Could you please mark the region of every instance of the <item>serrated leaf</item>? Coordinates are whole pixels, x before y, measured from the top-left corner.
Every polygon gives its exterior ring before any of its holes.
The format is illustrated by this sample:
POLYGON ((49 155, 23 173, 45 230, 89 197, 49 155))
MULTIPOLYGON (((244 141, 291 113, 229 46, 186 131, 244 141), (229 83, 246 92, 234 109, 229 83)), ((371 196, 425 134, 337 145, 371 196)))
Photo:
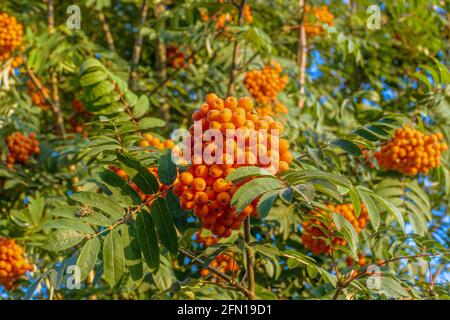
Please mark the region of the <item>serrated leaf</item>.
POLYGON ((164 127, 166 122, 158 118, 147 117, 142 119, 138 123, 140 131, 141 130, 147 130, 153 128, 160 127, 164 127))
POLYGON ((342 139, 335 139, 330 142, 330 145, 336 146, 349 153, 356 156, 362 156, 362 152, 360 148, 354 143, 348 140, 342 139))
POLYGON ((268 192, 261 196, 261 197, 258 202, 257 209, 260 217, 263 219, 268 215, 276 199, 277 199, 278 191, 271 191, 273 192, 268 192))
POLYGON ((138 193, 122 178, 115 173, 110 170, 103 170, 99 175, 102 180, 108 187, 113 193, 120 194, 125 197, 130 199, 130 201, 126 201, 127 206, 132 204, 137 205, 141 204, 141 199, 138 193))
POLYGON ((279 179, 275 178, 256 178, 246 183, 237 190, 233 196, 231 200, 231 204, 235 207, 238 213, 240 212, 247 206, 255 199, 265 193, 269 191, 282 189, 284 187, 282 183, 279 179))
POLYGON ((162 183, 166 185, 172 185, 176 178, 177 174, 177 169, 176 165, 172 160, 172 154, 170 150, 168 150, 162 154, 159 160, 158 167, 158 177, 161 183, 162 183))
POLYGON ((104 270, 104 277, 106 282, 113 288, 121 280, 125 270, 125 264, 124 249, 122 243, 121 237, 116 230, 112 229, 110 233, 105 237, 103 248, 104 270))
POLYGON ((96 193, 90 192, 86 192, 82 191, 84 192, 79 192, 72 195, 71 194, 71 198, 76 201, 81 203, 81 204, 96 208, 110 215, 114 219, 120 219, 124 215, 124 211, 121 206, 117 204, 108 197, 104 195, 96 193))
POLYGON ((145 95, 141 95, 138 100, 136 104, 133 108, 133 114, 135 118, 139 118, 143 116, 148 112, 149 108, 149 100, 147 96, 145 95))
POLYGON ((83 222, 82 221, 68 218, 63 218, 61 219, 53 220, 49 221, 43 225, 44 230, 45 229, 49 229, 68 230, 72 230, 77 231, 81 233, 91 234, 95 234, 95 231, 90 227, 83 222))
POLYGON ((254 166, 245 166, 236 169, 227 176, 225 180, 233 182, 238 182, 241 180, 251 177, 265 175, 271 175, 268 171, 258 167, 254 166))
POLYGON ((159 247, 157 239, 156 230, 152 218, 149 213, 145 209, 137 215, 136 222, 136 230, 137 236, 141 250, 142 256, 144 261, 147 265, 152 271, 156 271, 159 266, 159 247))
POLYGON ((360 190, 360 189, 359 185, 356 189, 356 190, 360 198, 366 206, 371 223, 375 230, 376 231, 377 231, 380 224, 380 217, 378 209, 371 197, 365 192, 360 190))
POLYGON ((176 255, 178 251, 178 241, 177 236, 172 217, 171 217, 168 205, 165 199, 159 198, 152 203, 151 208, 151 215, 152 219, 155 224, 158 236, 161 243, 168 249, 170 253, 176 255))
POLYGON ((131 225, 121 225, 120 228, 122 240, 126 262, 130 275, 136 286, 139 286, 142 281, 144 277, 144 268, 142 260, 141 250, 138 239, 135 225, 129 224, 131 225))
POLYGON ((97 260, 101 245, 99 239, 96 237, 87 241, 83 246, 80 251, 77 261, 77 266, 80 267, 81 271, 82 280, 86 279, 90 272, 93 268, 97 260))
POLYGON ((106 79, 108 77, 107 76, 106 72, 99 70, 95 71, 93 71, 88 73, 84 73, 80 78, 80 85, 84 87, 90 86, 100 82, 106 79))
POLYGON ((76 231, 72 230, 58 230, 52 233, 51 233, 46 244, 45 244, 44 248, 51 251, 61 251, 70 248, 74 246, 83 240, 86 236, 86 235, 76 231))

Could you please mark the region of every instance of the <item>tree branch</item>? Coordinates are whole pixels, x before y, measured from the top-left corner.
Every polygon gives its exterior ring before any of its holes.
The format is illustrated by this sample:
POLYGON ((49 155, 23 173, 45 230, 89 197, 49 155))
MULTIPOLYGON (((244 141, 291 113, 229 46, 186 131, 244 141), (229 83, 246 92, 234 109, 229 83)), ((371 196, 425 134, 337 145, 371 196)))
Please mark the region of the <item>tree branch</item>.
MULTIPOLYGON (((233 94, 235 89, 235 83, 238 72, 237 67, 239 55, 240 45, 239 41, 236 39, 234 43, 232 61, 232 63, 230 71, 229 82, 227 92, 227 96, 229 96, 233 94)), ((247 0, 242 0, 240 5, 239 7, 239 11, 238 26, 242 25, 244 16, 244 9, 246 1, 247 0)))
POLYGON ((105 35, 109 50, 111 51, 115 51, 115 46, 113 37, 110 30, 109 25, 106 20, 106 18, 102 11, 100 9, 97 14, 102 26, 103 32, 104 30, 105 35))
POLYGON ((247 246, 246 247, 245 253, 246 259, 246 263, 248 278, 248 289, 251 294, 249 297, 250 301, 255 299, 255 287, 254 264, 254 255, 253 251, 250 247, 249 244, 251 240, 251 228, 250 217, 247 217, 244 222, 244 240, 247 246))
MULTIPOLYGON (((231 277, 220 271, 215 268, 208 265, 206 268, 215 274, 222 279, 228 282, 229 284, 237 289, 245 295, 248 299, 252 299, 253 296, 250 291, 239 283, 234 281, 231 277)), ((187 250, 188 249, 179 248, 180 253, 181 253, 192 260, 192 262, 197 264, 198 265, 205 266, 205 265, 204 261, 200 259, 193 253, 187 250)))
POLYGON ((297 63, 299 70, 298 80, 300 88, 299 92, 301 96, 299 97, 298 102, 298 108, 301 109, 304 107, 305 100, 303 96, 304 96, 305 92, 306 72, 307 58, 307 40, 304 22, 305 8, 306 0, 299 0, 299 5, 301 14, 299 20, 300 29, 299 30, 297 46, 297 63))
POLYGON ((148 0, 143 0, 142 5, 140 11, 141 11, 140 24, 135 40, 133 52, 131 64, 131 68, 129 78, 129 87, 131 91, 135 91, 135 86, 137 75, 137 69, 140 59, 142 48, 143 39, 141 31, 146 21, 148 8, 148 0))

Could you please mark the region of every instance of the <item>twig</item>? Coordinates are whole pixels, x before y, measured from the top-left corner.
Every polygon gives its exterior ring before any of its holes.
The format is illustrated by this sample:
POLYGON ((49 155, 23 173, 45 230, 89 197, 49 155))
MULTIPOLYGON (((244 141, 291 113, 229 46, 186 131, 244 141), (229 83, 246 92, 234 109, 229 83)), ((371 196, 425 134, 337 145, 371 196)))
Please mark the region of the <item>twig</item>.
POLYGON ((255 287, 254 264, 254 255, 253 251, 250 247, 249 244, 251 240, 251 228, 250 217, 247 217, 244 222, 244 240, 247 246, 246 247, 245 253, 246 259, 246 268, 248 275, 248 289, 251 294, 252 295, 248 299, 253 300, 255 299, 255 287))
POLYGON ((55 103, 53 100, 44 89, 43 85, 28 65, 27 59, 24 57, 22 57, 25 67, 30 78, 34 85, 39 91, 42 95, 47 103, 51 106, 52 110, 55 115, 59 133, 62 135, 66 134, 65 133, 64 124, 61 111, 59 107, 55 105, 55 103))
POLYGON ((299 68, 299 74, 298 78, 300 89, 300 96, 298 100, 298 108, 301 109, 304 107, 305 101, 304 97, 305 91, 307 56, 308 47, 307 49, 307 41, 305 27, 303 22, 305 13, 305 8, 306 0, 299 0, 299 6, 301 11, 301 15, 299 19, 300 28, 299 30, 297 48, 297 64, 299 68))
MULTIPOLYGON (((157 36, 156 41, 156 66, 157 78, 160 83, 167 78, 166 62, 166 47, 163 40, 161 36, 157 36)), ((166 95, 165 97, 165 92, 162 92, 161 95, 163 101, 160 109, 161 115, 165 122, 169 124, 170 118, 170 106, 167 102, 166 95)), ((154 13, 157 19, 162 15, 163 15, 165 11, 165 7, 164 3, 160 2, 155 5, 154 13)), ((164 20, 162 26, 160 27, 164 28, 164 20)))
POLYGON ((106 18, 102 11, 100 10, 97 14, 102 26, 105 35, 109 50, 111 51, 115 51, 115 49, 114 40, 110 30, 109 25, 106 20, 106 18))
POLYGON ((54 5, 53 0, 47 0, 47 19, 49 32, 50 34, 54 32, 54 5))
POLYGON ((133 52, 131 64, 131 68, 129 78, 129 87, 131 91, 135 91, 135 86, 137 74, 137 68, 140 59, 142 48, 143 39, 141 31, 146 21, 148 8, 148 0, 143 0, 141 8, 140 26, 137 32, 133 52))
MULTIPOLYGON (((373 265, 368 265, 363 268, 363 270, 355 274, 351 273, 349 277, 347 279, 342 285, 338 285, 336 291, 333 296, 332 300, 337 299, 337 298, 343 289, 347 287, 351 282, 360 278, 365 275, 367 275, 367 271, 368 267, 373 265)), ((430 257, 444 255, 450 255, 447 253, 448 254, 442 253, 426 253, 422 254, 406 256, 403 256, 390 259, 379 263, 374 266, 382 266, 389 263, 401 260, 408 259, 413 259, 423 257, 430 257)))
MULTIPOLYGON (((232 280, 234 279, 220 271, 215 268, 208 265, 206 268, 215 274, 219 277, 228 282, 229 284, 237 289, 245 295, 248 299, 252 299, 253 296, 250 291, 239 283, 232 280)), ((181 253, 189 258, 195 263, 199 265, 204 266, 205 264, 203 260, 199 259, 196 255, 189 251, 185 249, 181 248, 179 248, 180 253, 181 253)))
POLYGON ((54 104, 53 108, 56 118, 57 125, 59 132, 63 138, 64 136, 65 138, 65 131, 64 120, 61 109, 60 105, 60 101, 58 85, 58 76, 56 72, 57 71, 53 71, 51 76, 52 88, 53 100, 54 104))
MULTIPOLYGON (((232 95, 235 89, 235 83, 237 75, 237 67, 239 55, 240 45, 239 41, 236 39, 234 43, 232 61, 231 69, 230 70, 229 82, 227 92, 227 96, 228 96, 232 95)), ((239 9, 239 13, 238 26, 242 25, 244 16, 244 9, 246 1, 247 0, 242 0, 239 9)))
MULTIPOLYGON (((183 66, 179 66, 179 67, 160 82, 150 91, 148 95, 150 95, 150 96, 157 92, 157 91, 169 81, 175 77, 183 68, 183 66)), ((186 60, 189 60, 193 58, 197 52, 198 51, 195 51, 191 53, 186 60)))

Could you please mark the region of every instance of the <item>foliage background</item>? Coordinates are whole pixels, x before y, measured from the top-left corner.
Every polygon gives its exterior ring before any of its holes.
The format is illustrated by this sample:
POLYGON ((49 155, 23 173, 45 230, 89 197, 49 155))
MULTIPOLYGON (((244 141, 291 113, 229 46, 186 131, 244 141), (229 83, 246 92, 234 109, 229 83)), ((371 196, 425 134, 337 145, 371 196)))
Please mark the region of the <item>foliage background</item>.
MULTIPOLYGON (((405 233, 389 210, 378 208, 379 227, 368 226, 354 246, 373 263, 379 260, 430 253, 437 256, 398 260, 383 268, 382 290, 372 290, 362 278, 342 290, 335 287, 336 270, 329 255, 313 256, 300 243, 301 227, 311 203, 309 196, 277 200, 266 219, 253 221, 251 249, 256 253, 256 297, 263 299, 301 299, 343 297, 358 299, 413 299, 448 298, 449 267, 448 262, 449 221, 448 210, 450 188, 449 155, 445 154, 440 168, 415 179, 370 167, 353 144, 344 146, 333 139, 362 142, 353 130, 399 114, 422 130, 442 133, 450 138, 449 71, 450 4, 439 0, 425 1, 306 1, 312 5, 326 5, 335 16, 334 25, 322 36, 308 39, 308 54, 305 85, 300 85, 301 66, 297 63, 299 31, 287 28, 300 22, 299 1, 249 0, 254 18, 253 24, 231 25, 232 35, 215 30, 214 21, 206 23, 200 18, 200 9, 232 11, 237 9, 232 3, 220 4, 215 1, 136 1, 97 0, 75 1, 81 9, 81 30, 69 30, 66 25, 68 7, 73 1, 54 1, 54 31, 48 21, 48 4, 43 1, 10 1, 1 3, 0 10, 14 15, 26 28, 26 65, 15 69, 10 81, 11 89, 0 90, 0 134, 2 139, 15 130, 38 132, 42 152, 34 162, 11 171, 0 163, 0 235, 12 237, 25 246, 28 257, 37 267, 13 292, 0 291, 4 299, 40 298, 65 299, 97 298, 102 299, 192 299, 243 298, 242 294, 201 280, 192 259, 170 248, 173 234, 161 240, 159 272, 147 274, 135 282, 128 267, 111 267, 120 279, 102 272, 104 257, 95 257, 95 278, 78 290, 69 290, 64 284, 64 267, 76 262, 81 246, 69 246, 58 252, 50 250, 51 229, 60 228, 55 210, 68 205, 80 206, 73 196, 78 191, 109 195, 116 205, 122 200, 109 191, 102 176, 105 165, 121 163, 111 131, 112 126, 126 139, 121 147, 146 165, 159 163, 159 153, 149 156, 133 147, 139 137, 126 112, 126 102, 146 121, 140 128, 167 138, 175 128, 188 128, 191 112, 198 107, 210 91, 226 97, 235 40, 241 47, 235 96, 248 95, 242 82, 245 71, 261 67, 272 59, 281 64, 290 81, 278 98, 288 107, 287 132, 296 156, 302 157, 297 174, 306 169, 347 178, 345 182, 332 180, 327 193, 317 194, 313 201, 326 204, 342 197, 348 202, 349 185, 365 187, 379 195, 389 198, 383 191, 388 188, 403 190, 400 194, 393 192, 390 199, 405 221, 405 233), (30 68, 49 88, 55 76, 66 132, 68 119, 77 116, 71 103, 73 97, 80 99, 93 111, 90 82, 83 75, 97 69, 109 75, 108 81, 126 86, 133 66, 137 69, 137 78, 125 102, 113 99, 94 111, 95 117, 85 123, 88 137, 68 132, 62 136, 52 110, 43 111, 32 104, 26 89, 30 68), (166 65, 164 52, 169 45, 176 45, 190 62, 186 68, 173 69, 166 65), (372 4, 381 7, 381 29, 367 29, 367 7, 372 4), (132 62, 138 31, 142 37, 142 50, 138 66, 132 62), (107 43, 101 16, 107 21, 114 43, 107 43), (304 101, 304 108, 298 109, 298 100, 304 101), (101 62, 105 67, 94 64, 92 59, 101 62), (149 14, 140 22, 144 11, 149 14)), ((239 234, 209 250, 199 249, 191 237, 199 225, 192 215, 170 207, 178 248, 192 250, 206 261, 225 248, 236 251, 243 265, 247 244, 239 234)), ((344 275, 352 271, 345 264, 347 252, 337 255, 337 267, 344 275)), ((388 139, 390 135, 382 133, 376 143, 366 145, 369 149, 388 139)), ((107 89, 97 96, 113 97, 107 89)), ((313 176, 301 182, 309 186, 313 176)))

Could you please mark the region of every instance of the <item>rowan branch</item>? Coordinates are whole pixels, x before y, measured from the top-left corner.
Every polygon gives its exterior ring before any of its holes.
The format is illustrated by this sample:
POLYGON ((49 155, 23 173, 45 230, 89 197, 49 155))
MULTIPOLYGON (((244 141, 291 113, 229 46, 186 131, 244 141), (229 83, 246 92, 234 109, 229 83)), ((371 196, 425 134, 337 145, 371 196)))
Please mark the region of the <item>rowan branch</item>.
MULTIPOLYGON (((228 282, 231 286, 235 288, 244 294, 248 299, 252 299, 253 296, 252 293, 239 283, 234 281, 231 277, 222 272, 215 268, 208 265, 209 266, 206 266, 207 269, 215 274, 222 279, 228 282)), ((205 265, 204 261, 199 258, 193 253, 187 250, 188 249, 179 248, 180 253, 181 253, 192 260, 192 262, 197 264, 198 265, 205 266, 205 265)))
POLYGON ((143 39, 141 31, 143 26, 144 26, 146 21, 148 8, 148 0, 143 0, 142 5, 140 9, 141 13, 139 30, 138 29, 135 41, 134 46, 131 64, 131 68, 129 76, 129 87, 131 91, 135 91, 135 86, 137 75, 137 69, 140 59, 142 48, 143 39))
POLYGON ((104 31, 105 35, 109 50, 111 51, 115 51, 115 46, 113 37, 110 30, 109 25, 104 14, 103 15, 103 11, 99 10, 97 14, 98 17, 101 23, 103 31, 104 31))
POLYGON ((255 284, 254 265, 255 261, 254 253, 252 248, 250 248, 249 244, 251 240, 251 226, 250 217, 247 217, 244 222, 244 240, 247 246, 245 251, 246 261, 246 266, 248 277, 248 290, 252 296, 247 297, 251 300, 255 300, 255 284))
POLYGON ((299 20, 300 29, 299 30, 297 46, 297 63, 299 70, 298 80, 300 88, 299 92, 300 96, 298 100, 298 108, 301 109, 304 107, 305 101, 304 97, 305 91, 306 74, 307 56, 307 50, 308 52, 307 44, 306 29, 305 31, 304 20, 306 0, 299 0, 299 6, 301 14, 299 20))

